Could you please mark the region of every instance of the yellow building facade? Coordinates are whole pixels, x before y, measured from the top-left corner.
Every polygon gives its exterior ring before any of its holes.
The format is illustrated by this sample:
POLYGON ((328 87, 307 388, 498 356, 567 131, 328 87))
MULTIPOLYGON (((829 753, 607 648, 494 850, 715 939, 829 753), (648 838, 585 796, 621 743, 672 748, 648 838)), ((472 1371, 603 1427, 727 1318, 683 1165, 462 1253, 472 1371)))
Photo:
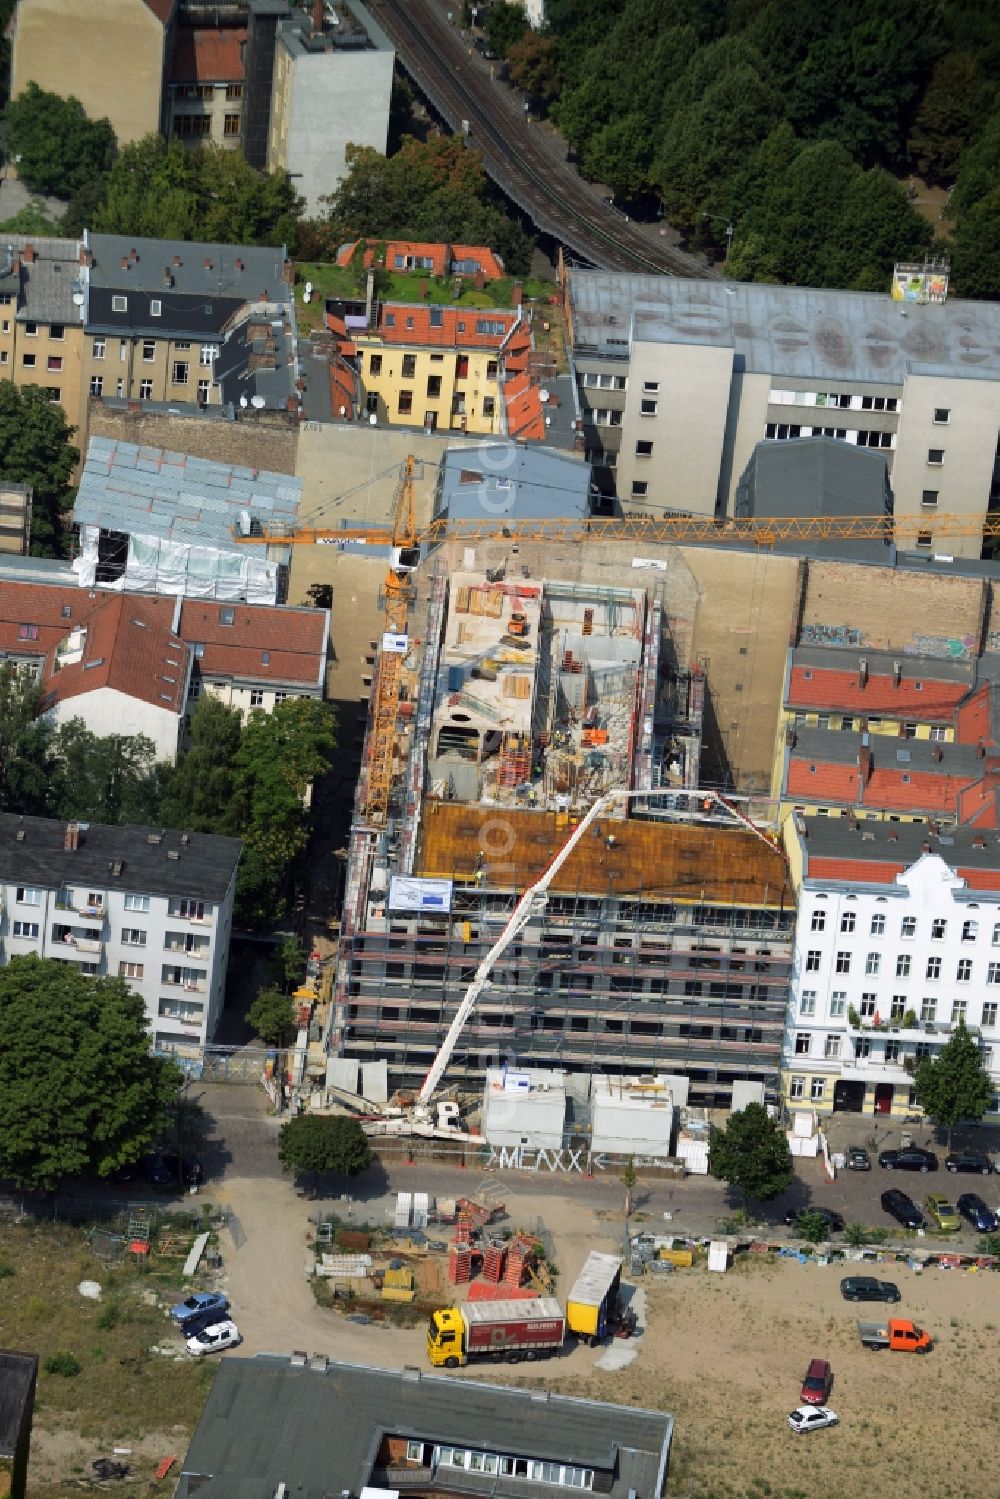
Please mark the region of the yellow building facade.
POLYGON ((355 338, 363 404, 368 413, 387 423, 489 435, 502 433, 501 368, 496 349, 477 349, 466 352, 409 346, 403 348, 387 343, 375 335, 355 338))

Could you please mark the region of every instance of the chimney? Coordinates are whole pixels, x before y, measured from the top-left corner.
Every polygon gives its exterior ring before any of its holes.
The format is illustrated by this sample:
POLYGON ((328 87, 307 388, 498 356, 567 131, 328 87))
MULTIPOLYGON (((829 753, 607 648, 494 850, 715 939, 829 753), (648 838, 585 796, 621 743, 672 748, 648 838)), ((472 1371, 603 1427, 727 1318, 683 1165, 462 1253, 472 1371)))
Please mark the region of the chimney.
POLYGON ((240 258, 235 259, 235 269, 241 273, 245 268, 244 261, 240 258))
POLYGON ((863 746, 859 751, 858 761, 862 785, 866 785, 871 777, 873 766, 873 758, 871 749, 867 746, 863 746))
POLYGON ((177 268, 181 267, 182 263, 182 260, 179 254, 174 254, 172 262, 173 266, 177 268))
POLYGON ((894 828, 887 834, 887 841, 894 842, 898 841, 898 832, 894 828))
POLYGON ((15 254, 12 266, 12 272, 14 276, 19 276, 21 268, 21 260, 19 254, 15 254))
POLYGON ((979 849, 984 849, 986 846, 986 839, 981 835, 977 835, 973 837, 972 844, 973 847, 979 849))
POLYGON ((324 5, 323 0, 314 0, 312 8, 312 27, 314 32, 318 33, 322 33, 324 26, 324 5))
POLYGON ((866 686, 868 678, 868 664, 866 658, 860 658, 858 672, 858 685, 860 689, 866 686))
POLYGON ((130 251, 130 258, 135 262, 139 262, 139 255, 135 247, 132 247, 130 251))
POLYGON ((977 744, 977 757, 981 759, 985 759, 987 748, 985 743, 981 738, 977 744))
POLYGON ((294 263, 291 259, 287 259, 283 262, 282 271, 282 278, 285 284, 289 286, 294 286, 295 282, 295 268, 294 263))
POLYGON ((127 271, 130 267, 130 262, 128 257, 123 257, 121 261, 121 268, 127 271))
POLYGON ((164 267, 163 280, 163 284, 165 288, 170 288, 174 285, 174 280, 170 266, 164 267))
POLYGON ((900 686, 901 676, 901 663, 898 661, 893 661, 893 685, 896 689, 900 686))
POLYGON ((26 243, 20 251, 22 262, 25 264, 33 264, 36 258, 35 248, 31 245, 26 243))
POLYGON ((80 840, 80 828, 78 822, 71 822, 66 825, 64 836, 64 850, 69 851, 75 851, 79 848, 80 840))
POLYGON ((210 257, 206 257, 203 262, 203 268, 208 271, 211 271, 212 267, 212 261, 210 257))
POLYGON ((88 247, 81 244, 79 248, 79 262, 82 267, 90 267, 93 263, 93 255, 91 251, 88 247))
POLYGON ((943 752, 939 745, 936 744, 932 752, 932 759, 936 762, 941 762, 943 758, 943 752))
POLYGON ((521 282, 515 282, 512 289, 511 298, 511 306, 518 307, 522 306, 523 292, 523 288, 521 282))
POLYGON ((921 849, 923 853, 927 853, 931 852, 931 845, 930 841, 925 839, 921 844, 921 849))

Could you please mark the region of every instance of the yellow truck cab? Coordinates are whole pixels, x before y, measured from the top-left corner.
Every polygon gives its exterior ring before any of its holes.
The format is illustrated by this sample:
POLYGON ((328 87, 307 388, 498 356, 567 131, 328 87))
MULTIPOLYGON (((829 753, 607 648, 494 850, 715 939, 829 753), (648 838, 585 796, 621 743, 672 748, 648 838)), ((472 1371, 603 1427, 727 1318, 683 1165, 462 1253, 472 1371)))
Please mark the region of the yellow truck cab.
POLYGON ((430 1364, 436 1367, 447 1365, 453 1367, 466 1362, 464 1343, 464 1321, 459 1310, 453 1307, 433 1311, 427 1330, 427 1353, 430 1364))

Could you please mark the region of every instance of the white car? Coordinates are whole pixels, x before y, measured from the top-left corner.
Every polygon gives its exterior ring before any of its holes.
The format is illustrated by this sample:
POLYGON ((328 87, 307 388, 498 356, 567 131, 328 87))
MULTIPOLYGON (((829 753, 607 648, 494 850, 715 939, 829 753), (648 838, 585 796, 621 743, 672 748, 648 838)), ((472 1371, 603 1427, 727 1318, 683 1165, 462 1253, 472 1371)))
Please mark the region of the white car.
POLYGON ((198 1356, 215 1352, 238 1346, 242 1341, 235 1323, 231 1320, 223 1320, 186 1339, 186 1345, 189 1353, 198 1356))
POLYGON ((838 1424, 839 1419, 836 1413, 828 1406, 800 1406, 788 1415, 787 1420, 792 1430, 799 1434, 821 1428, 838 1424))

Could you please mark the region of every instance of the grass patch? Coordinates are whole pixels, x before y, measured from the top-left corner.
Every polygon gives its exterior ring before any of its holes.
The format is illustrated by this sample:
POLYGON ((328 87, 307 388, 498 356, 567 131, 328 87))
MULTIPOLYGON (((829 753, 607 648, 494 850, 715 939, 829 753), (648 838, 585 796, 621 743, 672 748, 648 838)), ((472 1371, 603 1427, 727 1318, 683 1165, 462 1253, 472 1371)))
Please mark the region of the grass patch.
MULTIPOLYGON (((515 277, 505 277, 478 288, 469 280, 463 280, 463 289, 458 298, 454 296, 454 277, 435 278, 428 273, 389 271, 386 299, 404 302, 488 308, 510 308, 513 304, 515 277)), ((324 300, 329 297, 365 297, 364 289, 359 290, 357 277, 350 269, 330 263, 302 263, 296 265, 296 316, 300 334, 307 335, 323 326, 324 300), (312 282, 313 294, 309 305, 304 302, 303 295, 306 282, 312 282)), ((521 279, 523 300, 546 302, 555 291, 554 283, 529 277, 521 279)))

